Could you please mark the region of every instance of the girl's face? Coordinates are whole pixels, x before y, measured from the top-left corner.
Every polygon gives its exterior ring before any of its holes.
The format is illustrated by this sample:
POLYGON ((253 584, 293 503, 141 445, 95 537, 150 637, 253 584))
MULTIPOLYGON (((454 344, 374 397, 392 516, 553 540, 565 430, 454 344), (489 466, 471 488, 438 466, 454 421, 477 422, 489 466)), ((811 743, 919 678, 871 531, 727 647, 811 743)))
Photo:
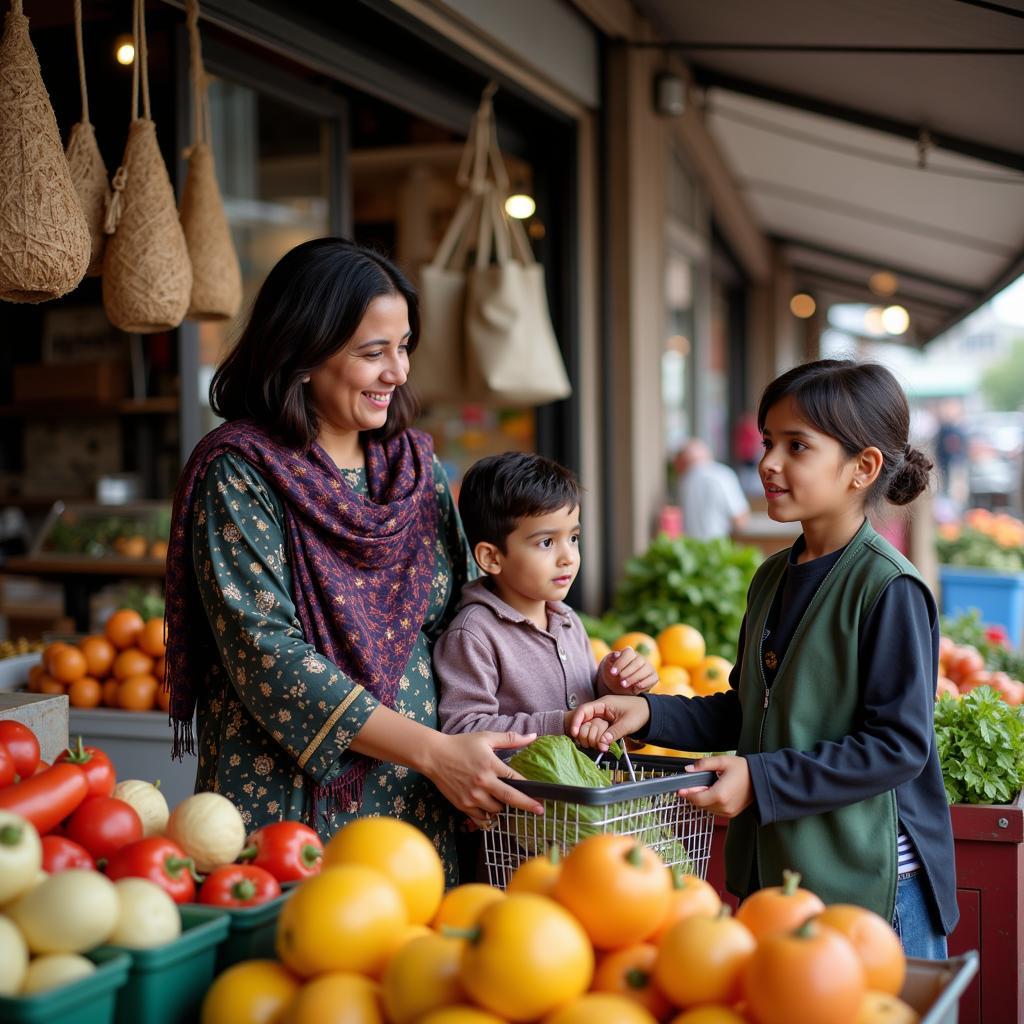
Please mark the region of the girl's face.
POLYGON ((389 407, 396 388, 406 382, 409 370, 408 344, 410 332, 407 303, 402 295, 380 295, 370 303, 355 333, 344 347, 311 372, 308 386, 313 404, 319 418, 336 433, 356 432, 379 429, 385 425, 389 407))
POLYGON ((837 440, 813 428, 801 415, 792 397, 786 396, 769 409, 763 431, 764 453, 758 467, 764 488, 769 517, 778 522, 808 521, 858 511, 863 503, 864 491, 858 456, 850 457, 837 440))

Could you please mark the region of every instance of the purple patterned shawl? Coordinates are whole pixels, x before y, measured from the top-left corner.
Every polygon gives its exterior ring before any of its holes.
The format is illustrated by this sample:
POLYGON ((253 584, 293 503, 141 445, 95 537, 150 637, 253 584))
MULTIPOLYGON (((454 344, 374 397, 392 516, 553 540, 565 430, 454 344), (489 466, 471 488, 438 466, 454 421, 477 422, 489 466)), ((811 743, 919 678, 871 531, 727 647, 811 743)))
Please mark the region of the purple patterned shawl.
MULTIPOLYGON (((241 456, 266 479, 284 505, 287 542, 297 614, 307 642, 386 706, 393 707, 399 683, 429 606, 434 569, 438 514, 434 487, 432 438, 412 429, 386 442, 369 441, 366 446, 367 498, 353 491, 325 451, 315 443, 308 453, 284 446, 252 421, 235 421, 221 425, 200 441, 181 475, 174 500, 166 579, 166 683, 170 688, 170 714, 174 728, 173 757, 196 750, 192 723, 198 692, 217 653, 193 572, 192 536, 197 488, 212 461, 227 452, 241 456)), ((325 789, 314 786, 314 802, 328 796, 346 806, 350 800, 360 801, 363 781, 373 761, 357 756, 352 767, 325 789)))

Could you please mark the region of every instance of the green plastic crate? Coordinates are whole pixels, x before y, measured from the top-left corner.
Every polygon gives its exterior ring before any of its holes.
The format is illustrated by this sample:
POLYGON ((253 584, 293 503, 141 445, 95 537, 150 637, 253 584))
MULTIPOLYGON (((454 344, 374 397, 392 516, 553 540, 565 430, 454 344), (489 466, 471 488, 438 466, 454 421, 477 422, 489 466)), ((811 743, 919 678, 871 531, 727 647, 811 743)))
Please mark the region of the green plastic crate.
POLYGON ((121 951, 108 948, 94 951, 86 955, 98 965, 96 971, 89 976, 56 989, 27 996, 15 997, 0 997, 0 1023, 5 1024, 51 1024, 58 1021, 73 1021, 77 1024, 111 1024, 114 1020, 117 993, 126 983, 131 962, 130 957, 121 951))
MULTIPOLYGON (((240 908, 220 907, 214 908, 227 914, 229 921, 227 937, 218 949, 216 968, 218 974, 237 962, 254 959, 276 959, 275 944, 277 922, 283 905, 292 893, 288 890, 269 902, 257 906, 240 908)), ((201 904, 185 904, 182 909, 214 909, 201 904)))
POLYGON ((192 1024, 197 1019, 202 1001, 213 980, 218 948, 228 933, 229 919, 221 909, 183 905, 180 909, 183 934, 167 944, 149 949, 124 949, 112 946, 101 948, 128 953, 131 960, 127 983, 117 995, 114 1024, 192 1024))

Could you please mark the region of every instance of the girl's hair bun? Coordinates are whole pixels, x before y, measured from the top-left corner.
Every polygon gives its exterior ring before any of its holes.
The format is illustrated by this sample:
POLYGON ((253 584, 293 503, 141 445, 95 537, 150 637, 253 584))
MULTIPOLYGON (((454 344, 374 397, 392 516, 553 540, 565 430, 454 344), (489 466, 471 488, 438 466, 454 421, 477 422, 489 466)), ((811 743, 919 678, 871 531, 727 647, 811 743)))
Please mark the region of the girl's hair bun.
POLYGON ((933 463, 924 452, 907 444, 902 462, 897 468, 890 479, 886 493, 886 498, 890 503, 900 506, 908 504, 920 495, 928 486, 933 463))

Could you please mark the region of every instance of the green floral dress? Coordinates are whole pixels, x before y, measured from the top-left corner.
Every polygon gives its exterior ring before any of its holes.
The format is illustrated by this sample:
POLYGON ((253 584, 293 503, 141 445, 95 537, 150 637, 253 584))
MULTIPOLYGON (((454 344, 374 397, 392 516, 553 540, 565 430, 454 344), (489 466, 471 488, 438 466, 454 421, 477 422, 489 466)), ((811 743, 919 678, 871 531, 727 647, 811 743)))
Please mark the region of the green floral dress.
MULTIPOLYGON (((248 829, 282 818, 312 822, 324 841, 354 816, 385 815, 409 821, 430 836, 442 857, 450 884, 457 880, 455 837, 462 818, 427 778, 399 764, 381 763, 367 775, 361 805, 317 807, 314 823, 310 783, 325 785, 338 778, 355 755, 347 747, 379 702, 305 641, 295 610, 282 503, 263 477, 241 456, 222 455, 211 464, 198 490, 199 513, 193 529, 193 561, 202 600, 220 656, 200 693, 197 708, 197 791, 219 791, 239 808, 248 829)), ((473 573, 473 563, 443 468, 434 460, 434 478, 439 514, 432 599, 400 683, 394 710, 431 728, 437 728, 437 694, 431 666, 431 644, 454 614, 462 586, 473 573)), ((342 477, 358 494, 367 494, 364 470, 345 470, 342 477)))

